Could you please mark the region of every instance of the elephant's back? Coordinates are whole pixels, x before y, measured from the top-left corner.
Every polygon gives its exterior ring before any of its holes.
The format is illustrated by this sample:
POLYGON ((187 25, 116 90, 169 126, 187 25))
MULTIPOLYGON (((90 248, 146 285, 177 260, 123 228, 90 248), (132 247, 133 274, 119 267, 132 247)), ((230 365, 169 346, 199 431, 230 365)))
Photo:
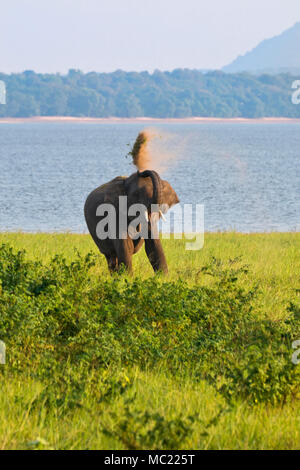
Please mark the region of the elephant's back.
POLYGON ((88 196, 85 203, 84 209, 84 213, 86 221, 88 226, 95 221, 97 207, 101 204, 106 203, 111 203, 115 205, 116 202, 118 202, 118 196, 125 194, 124 189, 124 182, 127 177, 125 176, 118 176, 112 180, 100 186, 92 191, 88 196))

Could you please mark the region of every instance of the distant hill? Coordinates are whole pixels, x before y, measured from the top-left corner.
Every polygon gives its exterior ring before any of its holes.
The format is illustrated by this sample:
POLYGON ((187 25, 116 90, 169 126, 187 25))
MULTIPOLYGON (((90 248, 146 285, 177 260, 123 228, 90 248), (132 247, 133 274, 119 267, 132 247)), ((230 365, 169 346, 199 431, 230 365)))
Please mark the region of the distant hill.
POLYGON ((6 83, 7 105, 0 105, 0 117, 63 116, 92 117, 118 117, 122 118, 135 117, 172 118, 201 117, 219 117, 224 118, 241 117, 248 118, 271 117, 281 117, 300 118, 300 105, 292 104, 292 84, 295 79, 290 74, 256 76, 249 74, 228 74, 218 71, 203 73, 196 70, 178 69, 171 72, 156 71, 151 74, 147 72, 125 72, 120 70, 112 73, 100 73, 92 72, 85 74, 78 70, 71 70, 65 75, 36 73, 32 71, 8 75, 0 73, 0 79, 6 83))
POLYGON ((242 56, 240 56, 231 63, 223 68, 223 72, 231 73, 244 72, 244 71, 258 74, 263 73, 268 73, 275 74, 288 72, 294 75, 300 76, 300 21, 291 28, 285 31, 278 36, 263 41, 251 51, 242 56))

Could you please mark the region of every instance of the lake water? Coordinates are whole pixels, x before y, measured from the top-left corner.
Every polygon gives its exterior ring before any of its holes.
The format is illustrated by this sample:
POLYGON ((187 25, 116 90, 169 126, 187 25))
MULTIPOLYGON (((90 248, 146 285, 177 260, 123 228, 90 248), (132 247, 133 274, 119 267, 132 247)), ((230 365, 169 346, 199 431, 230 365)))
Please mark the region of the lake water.
MULTIPOLYGON (((269 124, 247 123, 161 123, 157 126, 150 124, 170 136, 169 141, 177 157, 173 166, 166 171, 163 177, 169 180, 178 194, 182 203, 204 204, 205 216, 205 231, 234 230, 243 232, 288 231, 299 231, 299 185, 300 123, 269 124)), ((0 231, 58 231, 87 232, 82 211, 85 199, 91 190, 118 175, 132 174, 135 170, 126 155, 140 130, 146 127, 140 123, 119 124, 113 123, 21 123, 15 124, 0 124, 0 231)))

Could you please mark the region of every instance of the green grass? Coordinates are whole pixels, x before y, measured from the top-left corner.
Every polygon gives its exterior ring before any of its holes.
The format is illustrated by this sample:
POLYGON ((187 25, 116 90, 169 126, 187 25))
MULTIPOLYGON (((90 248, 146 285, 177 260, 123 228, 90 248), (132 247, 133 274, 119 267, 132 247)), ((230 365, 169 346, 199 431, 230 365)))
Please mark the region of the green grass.
POLYGON ((299 311, 300 233, 281 233, 244 235, 236 233, 206 234, 204 248, 197 252, 185 251, 184 240, 163 240, 170 273, 166 279, 154 276, 143 250, 134 257, 134 276, 109 277, 104 257, 98 254, 90 237, 85 235, 1 233, 0 243, 12 247, 12 253, 7 248, 0 250, 0 338, 7 344, 7 364, 0 366, 0 449, 88 449, 164 448, 203 449, 300 449, 299 367, 291 363, 292 350, 291 342, 300 338, 299 311), (53 261, 55 255, 61 255, 66 259, 53 261), (84 258, 91 252, 95 253, 95 258, 84 258), (18 250, 26 250, 23 256, 17 255, 18 250))

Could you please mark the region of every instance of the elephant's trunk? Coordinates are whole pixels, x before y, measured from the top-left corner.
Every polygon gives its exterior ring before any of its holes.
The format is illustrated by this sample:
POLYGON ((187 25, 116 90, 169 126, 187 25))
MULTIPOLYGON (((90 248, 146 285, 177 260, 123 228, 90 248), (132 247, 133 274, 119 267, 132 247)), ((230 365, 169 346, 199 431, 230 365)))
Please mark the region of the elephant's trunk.
POLYGON ((143 172, 138 172, 138 175, 143 178, 150 177, 152 181, 153 187, 153 196, 151 204, 155 204, 160 205, 162 204, 162 185, 161 180, 157 172, 156 172, 152 170, 147 170, 143 172))

